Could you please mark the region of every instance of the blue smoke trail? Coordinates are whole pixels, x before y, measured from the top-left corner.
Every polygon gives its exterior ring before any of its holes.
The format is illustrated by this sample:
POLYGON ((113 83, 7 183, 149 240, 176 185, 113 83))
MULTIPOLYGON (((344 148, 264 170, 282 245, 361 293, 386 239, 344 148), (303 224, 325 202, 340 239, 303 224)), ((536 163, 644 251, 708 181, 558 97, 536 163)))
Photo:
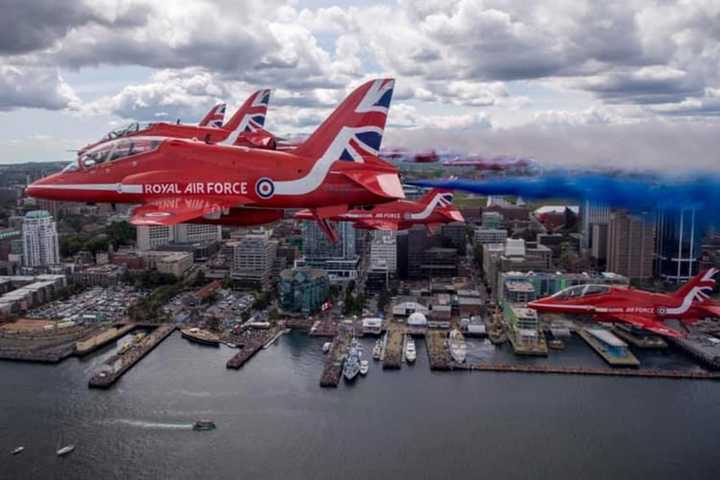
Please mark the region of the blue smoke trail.
POLYGON ((505 195, 520 196, 525 199, 542 199, 561 198, 570 201, 588 201, 616 208, 623 208, 633 212, 652 211, 657 208, 668 210, 678 210, 695 208, 699 215, 715 225, 720 225, 720 175, 714 174, 677 179, 647 174, 624 175, 616 173, 593 172, 589 173, 573 173, 553 171, 538 177, 495 177, 478 180, 470 179, 450 179, 406 181, 407 184, 425 187, 437 187, 463 191, 483 195, 505 195))

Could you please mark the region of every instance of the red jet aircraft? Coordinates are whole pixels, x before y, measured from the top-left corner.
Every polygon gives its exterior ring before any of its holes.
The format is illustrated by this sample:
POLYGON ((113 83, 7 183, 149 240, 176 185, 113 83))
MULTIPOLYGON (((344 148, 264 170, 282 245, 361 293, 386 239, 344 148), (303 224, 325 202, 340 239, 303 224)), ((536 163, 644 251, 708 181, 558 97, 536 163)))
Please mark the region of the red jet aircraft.
MULTIPOLYGON (((458 209, 452 205, 453 194, 447 190, 433 189, 417 201, 401 200, 374 206, 366 209, 354 209, 328 219, 334 221, 348 221, 353 222, 356 228, 380 230, 403 230, 408 229, 415 225, 424 225, 433 233, 443 224, 455 222, 464 222, 464 218, 458 209)), ((313 220, 316 216, 308 209, 296 213, 295 218, 306 220, 313 220)))
POLYGON ((593 315, 596 320, 617 323, 624 323, 662 335, 673 337, 682 337, 684 333, 668 327, 662 322, 666 319, 680 320, 683 324, 691 324, 699 319, 707 317, 720 317, 720 305, 710 300, 709 295, 717 282, 712 277, 719 272, 713 268, 689 280, 682 288, 671 294, 658 294, 630 288, 613 287, 606 285, 580 285, 567 288, 551 296, 527 303, 529 307, 541 312, 549 312, 593 315))
POLYGON ((226 110, 226 104, 222 103, 214 106, 198 124, 199 127, 208 126, 216 128, 221 128, 223 124, 226 110))
MULTIPOLYGON (((227 123, 218 128, 212 124, 204 125, 185 125, 161 122, 148 124, 141 128, 140 124, 135 122, 124 128, 113 131, 108 134, 100 141, 85 147, 78 152, 80 156, 92 149, 93 151, 107 143, 120 138, 133 137, 159 137, 189 139, 198 139, 208 143, 241 144, 245 146, 253 146, 252 142, 257 142, 259 147, 263 147, 269 141, 262 136, 258 139, 255 132, 263 129, 270 97, 270 90, 264 89, 253 93, 230 119, 227 123)), ((224 103, 213 108, 203 120, 212 117, 216 119, 220 117, 218 109, 222 105, 222 118, 224 118, 224 103)))
POLYGON ((32 197, 66 201, 143 204, 133 211, 131 222, 138 225, 170 225, 184 222, 252 225, 270 222, 283 217, 283 208, 309 208, 323 226, 328 218, 353 208, 388 202, 404 197, 396 168, 377 158, 394 86, 393 79, 369 81, 357 88, 304 143, 290 153, 227 145, 208 144, 203 141, 151 136, 122 137, 92 148, 62 171, 35 182, 26 189, 32 197))

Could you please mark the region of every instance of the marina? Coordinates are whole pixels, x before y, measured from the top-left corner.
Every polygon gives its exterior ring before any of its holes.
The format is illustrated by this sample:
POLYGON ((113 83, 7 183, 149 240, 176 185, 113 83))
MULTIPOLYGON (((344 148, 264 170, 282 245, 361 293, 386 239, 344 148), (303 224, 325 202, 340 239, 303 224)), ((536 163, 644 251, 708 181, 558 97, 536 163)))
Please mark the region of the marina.
POLYGON ((324 365, 320 380, 320 387, 337 387, 340 381, 342 375, 345 358, 350 347, 351 337, 350 329, 346 328, 342 328, 333 340, 328 353, 325 357, 324 365))

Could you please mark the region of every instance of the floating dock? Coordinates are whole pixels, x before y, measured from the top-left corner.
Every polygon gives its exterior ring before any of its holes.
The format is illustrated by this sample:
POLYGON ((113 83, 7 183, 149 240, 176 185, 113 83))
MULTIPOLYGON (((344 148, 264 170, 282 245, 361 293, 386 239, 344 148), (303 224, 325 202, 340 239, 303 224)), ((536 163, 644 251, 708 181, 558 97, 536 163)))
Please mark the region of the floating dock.
MULTIPOLYGON (((639 360, 626 348, 613 347, 600 340, 586 329, 579 327, 576 331, 581 338, 599 355, 610 365, 614 366, 629 367, 638 367, 640 364, 639 360)), ((612 334, 606 330, 600 330, 611 336, 612 334)))
POLYGON ((94 374, 90 379, 88 384, 90 388, 109 388, 129 370, 172 333, 175 331, 175 325, 161 325, 148 335, 144 337, 141 341, 124 354, 118 354, 114 355, 104 362, 104 368, 94 374))
POLYGON ((404 334, 401 330, 396 329, 392 329, 388 331, 387 339, 384 351, 383 364, 383 369, 397 369, 401 368, 403 358, 404 334))
POLYGON ((660 337, 655 335, 638 335, 624 328, 618 326, 614 326, 610 329, 614 334, 634 347, 644 349, 664 349, 668 348, 667 342, 660 337))
POLYGON ((333 340, 329 351, 326 355, 325 363, 320 382, 320 387, 337 387, 341 378, 344 361, 350 346, 351 335, 349 330, 343 328, 333 340))
POLYGON ((720 343, 712 339, 715 338, 703 332, 694 332, 683 338, 670 338, 670 341, 686 352, 695 359, 701 363, 712 369, 720 369, 720 343))
POLYGON ((102 347, 120 338, 136 328, 136 325, 132 324, 128 324, 117 327, 111 327, 88 339, 76 342, 75 355, 79 356, 83 356, 93 352, 102 347))

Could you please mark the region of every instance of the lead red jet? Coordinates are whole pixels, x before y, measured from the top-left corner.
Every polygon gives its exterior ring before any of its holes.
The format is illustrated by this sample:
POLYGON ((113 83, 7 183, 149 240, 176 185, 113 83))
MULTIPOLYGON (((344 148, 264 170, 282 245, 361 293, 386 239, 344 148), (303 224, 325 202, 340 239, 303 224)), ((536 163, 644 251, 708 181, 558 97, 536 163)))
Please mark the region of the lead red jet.
MULTIPOLYGON (((366 209, 354 209, 334 216, 328 219, 334 221, 348 221, 353 222, 355 228, 381 230, 405 230, 410 228, 414 225, 425 225, 431 232, 435 233, 441 225, 454 222, 464 222, 464 218, 461 213, 452 203, 453 195, 450 191, 439 189, 432 189, 417 201, 405 200, 398 200, 380 205, 376 205, 366 209)), ((312 211, 305 209, 296 213, 295 218, 303 220, 316 220, 312 211)))
POLYGON ((580 285, 567 288, 553 295, 528 303, 528 307, 540 312, 548 312, 593 315, 595 320, 616 323, 623 323, 669 337, 683 337, 684 333, 666 326, 663 322, 669 319, 679 320, 684 324, 691 324, 704 317, 720 317, 720 305, 710 300, 709 295, 716 283, 713 277, 718 273, 718 269, 712 268, 689 280, 683 287, 671 294, 654 293, 630 288, 614 287, 606 285, 580 285))
POLYGON ((210 144, 201 141, 157 136, 134 136, 119 138, 92 148, 61 172, 39 180, 27 187, 27 193, 33 197, 65 201, 142 204, 133 211, 131 222, 137 225, 171 225, 184 222, 252 225, 270 222, 283 217, 283 208, 307 208, 312 210, 318 222, 325 225, 326 219, 354 208, 392 201, 404 197, 396 168, 377 158, 383 134, 394 86, 393 79, 381 79, 365 83, 352 92, 304 143, 291 152, 256 149, 232 145, 210 144))
POLYGON ((87 152, 119 138, 138 137, 159 137, 189 139, 197 139, 209 143, 215 143, 234 144, 264 148, 267 143, 275 140, 262 135, 257 135, 256 131, 263 131, 270 95, 269 88, 253 92, 226 124, 221 124, 224 118, 225 104, 216 105, 198 125, 188 125, 160 122, 147 124, 142 126, 137 122, 132 123, 128 126, 111 132, 98 142, 87 146, 79 151, 80 156, 87 152))

